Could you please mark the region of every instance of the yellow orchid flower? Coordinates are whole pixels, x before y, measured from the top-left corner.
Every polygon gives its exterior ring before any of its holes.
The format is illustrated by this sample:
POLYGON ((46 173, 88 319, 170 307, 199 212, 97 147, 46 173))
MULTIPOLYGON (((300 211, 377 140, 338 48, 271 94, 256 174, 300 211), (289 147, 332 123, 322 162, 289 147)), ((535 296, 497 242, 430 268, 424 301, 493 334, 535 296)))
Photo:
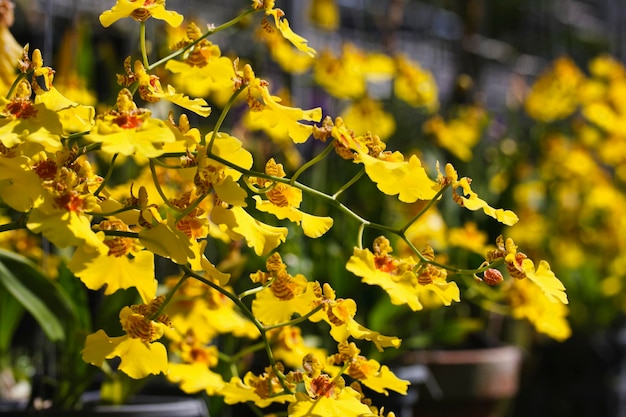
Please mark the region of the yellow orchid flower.
POLYGON ((263 324, 270 325, 288 321, 294 313, 305 315, 315 308, 318 297, 315 290, 315 283, 309 282, 301 273, 294 276, 289 274, 279 254, 275 252, 266 261, 268 273, 258 272, 251 275, 252 281, 267 284, 268 280, 272 281, 268 287, 257 293, 255 299, 252 303, 252 310, 254 314, 263 324))
POLYGON ((165 0, 117 0, 115 5, 110 9, 103 12, 99 17, 100 22, 104 27, 108 27, 120 19, 130 17, 138 21, 144 21, 151 17, 160 20, 164 20, 170 25, 176 27, 182 23, 184 17, 178 13, 171 11, 165 9, 165 0))
POLYGON ((97 116, 94 126, 86 138, 95 142, 102 143, 102 149, 105 153, 148 158, 157 157, 163 153, 164 143, 173 142, 177 139, 164 121, 150 117, 150 111, 137 107, 133 101, 131 92, 124 88, 118 93, 116 109, 97 116))
POLYGON ((168 380, 178 384, 181 390, 187 393, 191 394, 203 391, 210 395, 214 395, 218 394, 225 384, 220 374, 213 372, 210 368, 215 367, 218 363, 218 350, 216 346, 212 345, 208 346, 195 336, 195 332, 191 329, 182 335, 180 335, 176 332, 167 332, 167 335, 172 341, 169 346, 171 353, 179 357, 183 363, 170 363, 167 375, 168 380))
POLYGON ((147 102, 157 102, 162 99, 170 102, 204 117, 208 117, 211 113, 211 109, 205 100, 201 98, 192 99, 181 93, 177 93, 175 88, 169 84, 165 91, 161 85, 158 77, 155 75, 148 74, 143 64, 138 59, 134 63, 134 69, 131 69, 130 60, 129 56, 125 61, 124 65, 127 75, 118 75, 118 82, 122 85, 128 87, 137 81, 138 84, 140 97, 147 102))
MULTIPOLYGON (((241 172, 226 166, 207 156, 206 147, 201 146, 195 161, 197 168, 196 174, 193 181, 200 194, 207 193, 213 190, 221 202, 232 206, 245 207, 247 193, 237 182, 242 176, 241 172)), ((242 147, 242 142, 236 138, 222 133, 217 133, 213 142, 211 152, 218 157, 225 159, 243 169, 249 169, 253 163, 253 158, 249 151, 242 147)), ((207 141, 211 141, 212 133, 206 135, 207 141)))
POLYGON ((310 317, 310 320, 314 322, 325 321, 331 326, 330 335, 338 342, 346 342, 349 337, 371 341, 376 346, 379 351, 383 351, 385 347, 400 347, 401 340, 395 337, 386 336, 365 327, 358 323, 354 318, 357 308, 356 302, 352 299, 346 298, 337 299, 334 291, 329 284, 325 283, 322 289, 318 287, 317 291, 320 298, 319 303, 322 303, 323 309, 310 317))
POLYGON ((26 212, 30 210, 45 190, 42 185, 40 176, 37 174, 36 167, 37 162, 24 155, 8 156, 1 155, 0 158, 0 199, 10 207, 20 212, 26 212))
POLYGON ((183 60, 170 60, 165 64, 165 68, 176 75, 175 79, 177 87, 197 97, 206 97, 213 91, 222 91, 227 90, 232 94, 233 80, 236 76, 234 65, 231 59, 222 55, 219 46, 206 39, 197 40, 202 36, 200 29, 195 23, 191 22, 186 29, 186 38, 175 41, 174 50, 186 47, 192 43, 196 42, 185 54, 183 60))
POLYGON ((168 365, 167 351, 164 345, 157 340, 162 337, 165 328, 170 327, 168 316, 162 314, 155 319, 151 318, 163 302, 165 296, 160 296, 144 304, 135 305, 124 307, 120 312, 120 322, 126 335, 117 337, 109 337, 102 329, 87 336, 82 354, 83 360, 96 366, 102 367, 105 359, 120 358, 119 370, 125 373, 132 378, 138 379, 143 378, 151 374, 167 373, 168 365))
POLYGON ((459 179, 458 174, 454 167, 448 163, 445 168, 445 176, 439 169, 439 165, 437 166, 438 174, 438 180, 440 184, 450 184, 453 189, 453 199, 461 206, 473 211, 482 209, 484 213, 493 218, 506 225, 511 226, 519 221, 518 217, 512 210, 496 209, 488 205, 488 203, 478 197, 476 193, 472 191, 470 184, 472 179, 465 177, 459 179), (457 194, 456 188, 461 188, 463 194, 457 194))
POLYGON ((300 74, 304 73, 310 69, 314 62, 314 57, 310 55, 301 53, 295 50, 280 32, 261 29, 257 31, 259 40, 265 44, 271 59, 279 65, 281 69, 289 73, 296 74, 300 74))
MULTIPOLYGON (((263 200, 260 196, 256 195, 252 197, 256 202, 256 208, 261 211, 273 214, 279 219, 287 219, 301 226, 306 236, 313 238, 320 237, 331 228, 334 220, 330 217, 320 217, 308 214, 303 212, 298 209, 302 199, 302 191, 294 187, 281 183, 272 184, 272 181, 258 178, 254 181, 262 188, 272 185, 270 190, 265 193, 267 200, 263 200)), ((285 175, 282 164, 277 164, 272 157, 266 164, 265 173, 282 179, 285 175)))
POLYGON ((302 121, 310 121, 317 122, 321 121, 322 111, 320 107, 308 110, 303 110, 299 108, 289 107, 279 104, 280 98, 271 95, 267 82, 256 77, 250 65, 246 64, 243 70, 243 79, 247 86, 247 101, 252 112, 250 116, 254 123, 257 119, 267 119, 263 122, 272 127, 278 125, 283 125, 287 130, 290 136, 295 143, 305 143, 313 131, 312 125, 302 123, 302 121))
MULTIPOLYGON (((123 237, 112 237, 106 238, 101 231, 98 236, 103 239, 103 243, 108 247, 108 251, 103 253, 95 253, 84 246, 78 247, 67 266, 89 289, 98 290, 104 286, 104 294, 109 295, 120 289, 135 287, 143 299, 149 299, 151 295, 156 293, 157 282, 154 275, 154 256, 152 252, 142 250, 137 244, 136 239, 123 237), (110 271, 116 271, 113 275, 110 271)), ((130 231, 129 227, 121 221, 113 218, 98 223, 97 230, 130 231)))
POLYGON ((246 373, 243 380, 238 377, 233 377, 221 390, 220 395, 224 395, 224 402, 227 404, 236 404, 250 401, 259 407, 264 408, 274 403, 282 403, 295 401, 294 395, 289 393, 285 393, 277 378, 271 370, 258 377, 251 372, 246 373))
POLYGON ((28 144, 33 148, 28 152, 29 156, 41 150, 52 153, 62 150, 61 137, 63 133, 63 126, 58 115, 54 110, 47 108, 44 103, 36 103, 31 100, 32 89, 29 82, 22 80, 18 86, 15 93, 10 100, 0 96, 0 143, 8 149, 23 143, 28 144))
POLYGON ((346 266, 347 270, 362 278, 363 282, 370 285, 377 285, 384 289, 389 295, 392 303, 398 305, 406 304, 414 311, 423 310, 423 305, 420 299, 425 297, 425 293, 433 293, 443 305, 449 306, 453 301, 460 302, 460 294, 459 289, 455 282, 446 282, 446 272, 427 264, 415 273, 414 269, 417 264, 412 258, 401 259, 390 256, 392 249, 387 239, 381 236, 374 241, 374 254, 367 249, 355 249, 346 266))
POLYGON ((240 240, 245 239, 248 246, 254 249, 255 253, 259 256, 265 255, 277 247, 286 240, 288 229, 284 227, 277 227, 268 225, 260 221, 253 217, 242 208, 236 206, 229 208, 219 205, 214 207, 211 213, 211 220, 215 223, 221 226, 224 231, 234 240, 240 240))
POLYGON ((560 302, 555 302, 549 299, 543 289, 539 286, 532 283, 532 281, 523 279, 521 280, 513 280, 508 297, 512 312, 512 317, 519 319, 526 319, 533 325, 538 332, 545 334, 554 339, 559 341, 563 341, 570 337, 572 331, 567 320, 568 310, 567 306, 560 302))
POLYGON ((327 362, 331 365, 339 367, 343 369, 343 373, 360 382, 369 388, 377 392, 385 395, 389 394, 388 389, 395 391, 406 396, 410 382, 408 381, 399 379, 388 367, 373 359, 368 359, 360 354, 360 349, 353 342, 349 343, 343 342, 338 345, 338 353, 328 357, 327 362))
MULTIPOLYGON (((262 7, 265 11, 266 16, 272 16, 274 21, 275 26, 283 36, 283 37, 289 41, 299 50, 311 56, 315 55, 316 51, 312 48, 308 46, 308 41, 304 38, 298 35, 291 29, 288 21, 285 17, 284 12, 280 9, 275 8, 275 0, 265 0, 261 2, 256 0, 253 0, 253 7, 258 10, 262 7)), ((263 24, 267 24, 265 20, 263 24)))
POLYGON ((275 359, 289 367, 296 368, 302 366, 302 359, 307 355, 313 355, 316 357, 326 357, 328 353, 324 349, 314 346, 302 336, 302 332, 300 327, 292 326, 286 326, 276 330, 277 334, 271 337, 273 342, 272 349, 275 359))
POLYGON ((309 395, 299 392, 295 394, 295 401, 289 404, 288 411, 290 417, 305 417, 315 415, 325 416, 366 417, 379 417, 372 412, 369 407, 361 402, 361 394, 355 390, 349 387, 344 387, 340 389, 335 388, 329 380, 326 384, 321 384, 319 376, 314 382, 316 386, 321 386, 316 391, 317 397, 313 398, 309 395))
POLYGON ((91 106, 87 106, 76 103, 63 96, 53 85, 54 71, 52 68, 43 66, 43 59, 39 49, 35 49, 32 54, 32 65, 34 72, 33 76, 36 81, 32 83, 35 94, 34 104, 43 103, 47 109, 51 110, 57 113, 63 129, 63 135, 67 136, 73 133, 80 133, 89 131, 93 123, 95 115, 95 109, 91 106))
POLYGON ((472 148, 477 144, 486 125, 487 120, 487 116, 484 109, 476 105, 459 108, 457 116, 447 121, 438 115, 431 118, 424 124, 423 128, 424 132, 433 135, 437 143, 444 148, 448 150, 455 156, 463 161, 468 162, 472 159, 472 148))

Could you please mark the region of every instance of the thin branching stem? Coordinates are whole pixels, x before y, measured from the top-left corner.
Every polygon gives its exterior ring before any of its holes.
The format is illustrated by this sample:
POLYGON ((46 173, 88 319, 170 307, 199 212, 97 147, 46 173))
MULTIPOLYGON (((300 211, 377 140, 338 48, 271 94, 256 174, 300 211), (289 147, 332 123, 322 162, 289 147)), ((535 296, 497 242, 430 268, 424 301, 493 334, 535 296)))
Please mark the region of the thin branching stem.
POLYGON ((216 27, 210 29, 202 35, 200 37, 184 47, 176 51, 153 63, 146 68, 150 70, 164 64, 169 61, 178 57, 182 55, 192 48, 198 43, 209 36, 221 31, 229 28, 236 24, 250 14, 258 11, 254 9, 248 9, 241 14, 231 20, 216 27))
POLYGON ((289 185, 293 185, 299 176, 307 170, 323 160, 332 150, 334 147, 332 141, 321 153, 317 155, 313 158, 308 161, 297 170, 293 175, 290 180, 289 185))
POLYGON ((93 195, 97 197, 102 190, 103 190, 110 178, 113 172, 115 164, 115 162, 119 154, 117 153, 112 156, 110 164, 107 172, 101 183, 98 188, 94 191, 93 195))

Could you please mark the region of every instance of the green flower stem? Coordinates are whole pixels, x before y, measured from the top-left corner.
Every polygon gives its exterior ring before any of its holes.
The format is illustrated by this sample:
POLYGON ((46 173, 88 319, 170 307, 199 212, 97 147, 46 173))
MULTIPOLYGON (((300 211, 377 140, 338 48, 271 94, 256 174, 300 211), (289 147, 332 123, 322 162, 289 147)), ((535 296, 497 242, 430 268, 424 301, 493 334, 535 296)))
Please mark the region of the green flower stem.
POLYGON ((407 237, 403 234, 398 234, 416 255, 420 260, 421 263, 427 263, 437 267, 451 272, 455 274, 464 275, 471 275, 481 273, 487 270, 487 269, 494 268, 500 265, 504 262, 504 258, 499 258, 488 264, 474 269, 464 269, 452 267, 448 265, 441 264, 435 261, 430 260, 424 257, 423 255, 407 237))
POLYGON ((227 361, 231 363, 235 363, 236 362, 245 356, 251 353, 253 353, 260 350, 264 348, 264 344, 263 342, 259 342, 259 343, 254 344, 240 350, 235 354, 229 357, 228 357, 227 361))
POLYGON ((226 290, 225 289, 195 272, 187 265, 180 265, 185 274, 201 282, 219 292, 228 298, 236 304, 246 318, 252 322, 262 335, 264 334, 265 330, 264 326, 256 318, 249 308, 234 294, 226 290))
POLYGON ((194 210, 209 194, 205 193, 199 197, 183 210, 179 213, 177 214, 176 218, 176 222, 180 221, 186 216, 194 210))
POLYGON ((338 209, 345 214, 370 227, 383 228, 386 230, 390 228, 380 225, 376 225, 359 216, 343 204, 329 195, 298 182, 290 183, 290 178, 283 178, 269 175, 263 172, 255 171, 243 168, 225 159, 211 153, 209 153, 208 157, 220 163, 236 170, 244 175, 254 177, 262 178, 279 183, 287 184, 300 189, 304 192, 315 197, 325 201, 330 205, 338 209))
POLYGON ((158 193, 162 199, 163 202, 170 208, 176 211, 176 212, 180 212, 180 209, 170 203, 168 197, 164 193, 160 185, 156 172, 154 159, 150 159, 150 168, 153 182, 158 193))
POLYGON ((21 219, 2 225, 0 225, 0 233, 2 232, 14 230, 22 229, 26 228, 25 219, 21 219))
POLYGON ((103 190, 111 176, 114 169, 114 164, 119 154, 117 153, 112 156, 108 171, 107 172, 102 182, 99 186, 94 192, 93 194, 94 196, 98 196, 101 191, 103 190))
POLYGON ((102 232, 107 236, 125 237, 130 238, 138 239, 139 237, 139 233, 135 232, 122 231, 112 230, 103 230, 102 232))
POLYGON ((133 206, 127 206, 111 212, 87 212, 85 213, 92 216, 101 217, 106 217, 113 216, 117 214, 133 210, 137 210, 141 208, 140 207, 136 205, 131 205, 133 206))
POLYGON ((266 284, 249 289, 242 292, 237 295, 237 298, 241 300, 246 297, 253 295, 263 290, 268 287, 272 281, 268 281, 266 284))
POLYGON ((254 192, 256 194, 264 194, 271 190, 276 186, 276 182, 273 182, 268 186, 262 188, 258 188, 256 185, 252 184, 247 176, 243 176, 242 179, 244 183, 250 191, 254 192))
POLYGON ((33 74, 34 70, 30 70, 25 73, 21 73, 18 75, 14 81, 5 97, 7 99, 11 99, 12 95, 14 94, 15 90, 22 80, 26 79, 29 76, 33 74))
POLYGON ((86 154, 93 151, 97 151, 101 149, 102 145, 101 143, 97 142, 93 143, 91 143, 85 146, 80 149, 82 154, 86 154))
POLYGON ((329 154, 334 147, 334 141, 333 139, 321 153, 317 155, 313 158, 308 161, 297 170, 293 175, 290 180, 289 185, 293 185, 298 177, 308 169, 320 162, 329 154))
POLYGON ((227 103, 224 107, 214 127, 211 137, 210 141, 207 147, 207 152, 211 151, 214 141, 225 118, 235 101, 239 95, 247 86, 243 85, 235 91, 231 96, 227 103))
POLYGON ((363 223, 359 226, 357 240, 358 248, 362 250, 363 248, 363 237, 365 228, 363 223))
POLYGON ((292 393, 287 385, 285 375, 278 369, 276 361, 273 355, 267 335, 267 328, 261 323, 247 306, 234 294, 191 270, 191 268, 187 265, 180 265, 186 275, 196 279, 219 292, 235 303, 238 307, 243 315, 259 330, 266 353, 270 364, 275 373, 278 377, 281 385, 286 393, 292 393))
POLYGON ((163 302, 155 312, 150 318, 151 320, 155 320, 164 310, 178 290, 182 285, 190 276, 185 273, 178 281, 167 293, 163 302))
POLYGON ((345 184, 340 187, 332 196, 332 198, 336 199, 345 191, 351 186, 359 180, 365 173, 365 169, 363 166, 360 171, 351 179, 345 184))
POLYGON ((149 68, 149 63, 147 54, 146 41, 146 25, 145 21, 141 21, 140 24, 140 47, 142 56, 143 64, 145 68, 149 68))
POLYGON ((409 220, 405 226, 400 229, 400 234, 404 234, 410 226, 422 216, 426 212, 437 202, 438 202, 443 193, 452 185, 447 184, 442 187, 430 201, 410 220, 409 220))
POLYGON ((184 54, 186 52, 192 48, 198 43, 209 36, 221 31, 229 28, 233 26, 250 14, 258 11, 252 8, 247 10, 231 20, 209 30, 197 39, 192 42, 188 45, 178 50, 146 67, 149 71, 150 70, 184 54))
POLYGON ((164 168, 169 169, 179 169, 186 168, 181 165, 171 165, 167 164, 159 159, 158 158, 154 158, 153 160, 155 163, 157 165, 164 168))
POLYGON ((323 308, 322 303, 306 314, 293 319, 286 322, 276 324, 268 326, 265 326, 266 331, 267 331, 279 328, 286 327, 298 324, 307 320, 312 316, 323 308))

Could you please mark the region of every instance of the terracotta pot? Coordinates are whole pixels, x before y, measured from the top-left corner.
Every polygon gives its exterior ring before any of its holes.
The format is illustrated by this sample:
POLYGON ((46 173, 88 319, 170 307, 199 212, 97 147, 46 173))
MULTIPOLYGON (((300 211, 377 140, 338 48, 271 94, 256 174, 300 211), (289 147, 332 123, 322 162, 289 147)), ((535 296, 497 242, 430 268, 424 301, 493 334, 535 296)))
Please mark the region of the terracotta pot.
POLYGON ((390 407, 388 411, 396 411, 397 417, 444 417, 448 416, 479 417, 497 417, 505 414, 508 403, 517 395, 522 356, 518 348, 509 346, 494 348, 462 350, 444 350, 412 352, 403 357, 402 365, 394 370, 398 376, 413 382, 409 394, 402 399, 395 398, 396 404, 390 407))

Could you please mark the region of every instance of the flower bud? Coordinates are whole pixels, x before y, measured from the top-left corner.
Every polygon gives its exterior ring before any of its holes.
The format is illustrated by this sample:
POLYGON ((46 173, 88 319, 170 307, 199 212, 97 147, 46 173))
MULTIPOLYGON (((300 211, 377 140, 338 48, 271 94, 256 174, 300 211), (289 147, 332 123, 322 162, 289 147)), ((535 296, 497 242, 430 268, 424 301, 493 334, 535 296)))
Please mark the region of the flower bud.
POLYGON ((499 270, 492 268, 488 268, 484 273, 484 280, 488 285, 493 286, 500 284, 504 279, 502 274, 499 270))

